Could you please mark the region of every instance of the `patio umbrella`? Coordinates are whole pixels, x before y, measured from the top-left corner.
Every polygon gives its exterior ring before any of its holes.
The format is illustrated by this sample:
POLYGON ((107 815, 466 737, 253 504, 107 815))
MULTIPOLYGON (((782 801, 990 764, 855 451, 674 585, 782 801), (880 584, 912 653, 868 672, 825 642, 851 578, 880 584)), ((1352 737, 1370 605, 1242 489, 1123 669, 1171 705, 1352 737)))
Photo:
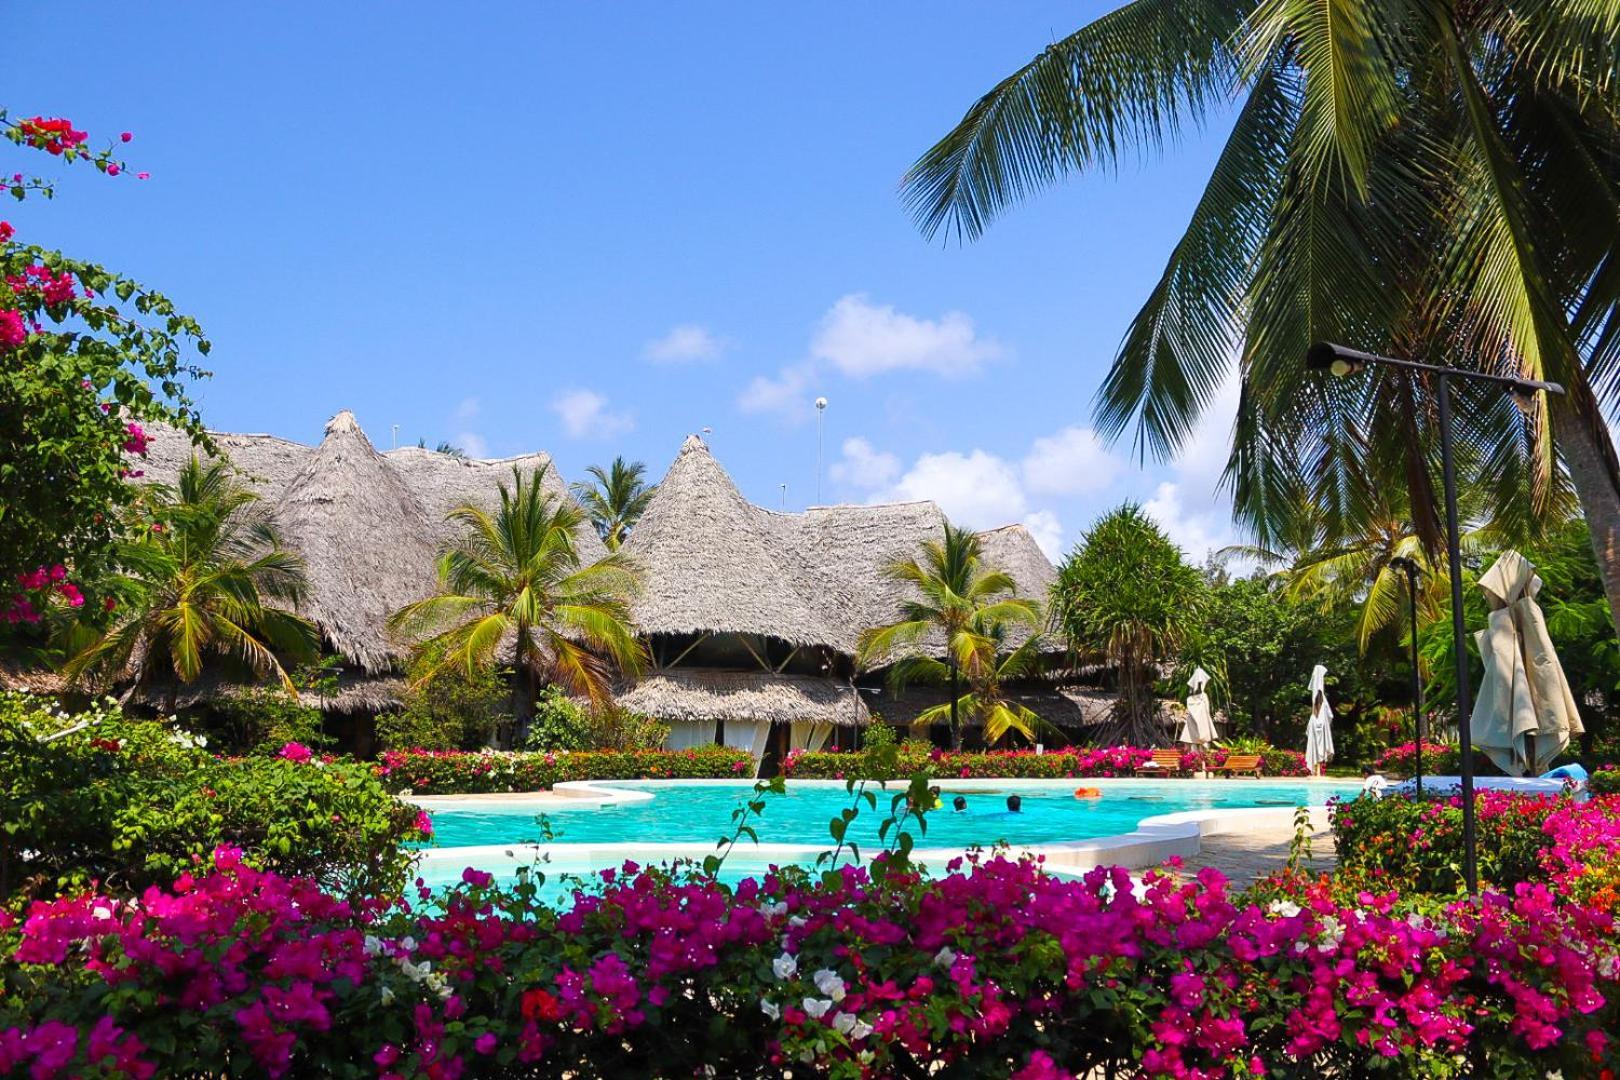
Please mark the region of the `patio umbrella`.
POLYGON ((1186 715, 1178 738, 1179 742, 1196 746, 1206 745, 1214 741, 1215 733, 1209 700, 1204 690, 1211 677, 1201 667, 1197 667, 1189 680, 1189 693, 1186 703, 1186 715))
POLYGON ((1308 723, 1305 756, 1307 767, 1313 775, 1320 773, 1322 766, 1334 757, 1334 749, 1332 733, 1332 709, 1325 692, 1325 680, 1328 669, 1319 664, 1312 669, 1309 687, 1311 693, 1312 709, 1308 723))
POLYGON ((1486 627, 1475 635, 1484 667, 1484 676, 1470 720, 1473 742, 1510 776, 1540 773, 1567 747, 1571 737, 1585 731, 1536 598, 1543 584, 1532 563, 1514 550, 1505 551, 1478 582, 1490 607, 1486 627))

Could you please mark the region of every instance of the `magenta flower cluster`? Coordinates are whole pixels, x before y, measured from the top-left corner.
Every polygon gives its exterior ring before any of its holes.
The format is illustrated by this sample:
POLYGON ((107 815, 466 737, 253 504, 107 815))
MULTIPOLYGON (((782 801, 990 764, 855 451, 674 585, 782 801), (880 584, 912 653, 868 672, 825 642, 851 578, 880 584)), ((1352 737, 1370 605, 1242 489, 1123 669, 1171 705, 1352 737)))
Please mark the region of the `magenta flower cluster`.
POLYGON ((255 870, 221 848, 210 871, 126 902, 90 895, 38 903, 9 931, 3 975, 13 992, 0 1002, 0 1072, 59 1078, 101 1069, 139 1077, 174 1072, 239 1075, 248 1060, 265 1074, 454 1078, 537 1070, 556 1075, 766 1075, 803 1065, 812 1076, 890 1076, 943 1065, 967 1074, 1054 1078, 1113 1059, 1138 1075, 1213 1079, 1320 1068, 1327 1075, 1568 1075, 1597 1076, 1614 1067, 1620 966, 1613 916, 1572 902, 1545 884, 1446 902, 1363 895, 1346 904, 1317 885, 1260 904, 1233 895, 1213 870, 1187 882, 1151 873, 1140 890, 1123 869, 1097 869, 1076 880, 1047 875, 1037 863, 996 858, 953 862, 941 877, 848 868, 823 876, 785 869, 736 886, 627 865, 579 887, 563 911, 541 905, 532 886, 499 887, 486 872, 468 869, 459 888, 422 906, 345 903, 309 883, 255 870))
MULTIPOLYGON (((1127 746, 1093 747, 1068 747, 1037 753, 1031 750, 1013 750, 957 752, 934 749, 921 754, 902 745, 897 765, 901 775, 924 771, 938 778, 1104 778, 1133 776, 1153 758, 1153 749, 1127 746)), ((864 755, 860 752, 799 750, 791 751, 782 763, 784 774, 801 778, 846 779, 862 775, 864 755)), ((1302 753, 1270 747, 1264 754, 1264 773, 1276 776, 1302 776, 1307 774, 1302 753)), ((1190 749, 1181 753, 1181 768, 1188 772, 1210 769, 1223 764, 1231 752, 1218 747, 1200 751, 1190 749)))

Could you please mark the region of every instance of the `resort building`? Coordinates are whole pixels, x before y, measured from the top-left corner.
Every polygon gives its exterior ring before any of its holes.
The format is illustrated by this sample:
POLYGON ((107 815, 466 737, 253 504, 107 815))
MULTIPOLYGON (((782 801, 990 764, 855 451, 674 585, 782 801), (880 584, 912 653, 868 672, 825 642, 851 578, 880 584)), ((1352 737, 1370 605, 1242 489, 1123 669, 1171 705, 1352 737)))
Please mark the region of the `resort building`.
MULTIPOLYGON (((756 757, 854 741, 854 730, 877 715, 900 725, 944 698, 937 687, 915 687, 897 698, 885 687, 885 671, 857 669, 857 642, 862 630, 899 618, 905 586, 884 574, 886 565, 918 554, 924 541, 939 536, 946 517, 934 502, 813 507, 801 513, 776 512, 749 503, 700 438, 689 435, 624 547, 644 576, 632 613, 653 661, 645 675, 620 691, 621 704, 669 723, 673 747, 719 742, 750 749, 756 757)), ((331 420, 318 447, 267 435, 215 434, 214 442, 274 510, 287 540, 308 561, 309 591, 300 609, 344 663, 338 694, 317 704, 359 720, 397 703, 410 644, 390 638, 384 623, 392 612, 435 591, 435 559, 450 530, 445 514, 466 501, 493 508, 512 469, 546 469, 545 486, 561 499, 571 496, 545 453, 482 461, 410 446, 380 453, 346 410, 331 420)), ((1012 576, 1023 596, 1044 600, 1056 571, 1024 526, 1014 524, 980 534, 988 562, 1012 576)), ((1073 727, 1091 722, 1108 706, 1106 696, 1044 684, 1017 688, 1016 695, 1054 725, 1073 727)), ((183 435, 161 431, 152 436, 147 473, 152 480, 172 481, 193 450, 183 435)), ((587 562, 606 550, 588 528, 578 539, 587 562)), ((210 690, 190 687, 184 701, 210 690)))

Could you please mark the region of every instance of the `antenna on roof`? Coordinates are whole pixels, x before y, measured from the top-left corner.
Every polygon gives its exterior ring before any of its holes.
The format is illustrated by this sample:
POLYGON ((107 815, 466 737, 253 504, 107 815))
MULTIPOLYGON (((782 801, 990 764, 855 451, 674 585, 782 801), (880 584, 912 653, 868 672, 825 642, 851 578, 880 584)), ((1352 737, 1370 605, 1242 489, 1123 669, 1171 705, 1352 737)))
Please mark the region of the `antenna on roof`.
POLYGON ((820 505, 822 501, 822 486, 824 437, 823 424, 824 413, 828 403, 827 397, 821 396, 816 398, 815 405, 817 412, 817 435, 816 505, 820 505))
POLYGON ((391 425, 391 449, 397 449, 397 436, 399 425, 396 423, 391 425))
POLYGON ((781 507, 785 512, 788 489, 788 484, 784 482, 780 484, 781 494, 781 507))

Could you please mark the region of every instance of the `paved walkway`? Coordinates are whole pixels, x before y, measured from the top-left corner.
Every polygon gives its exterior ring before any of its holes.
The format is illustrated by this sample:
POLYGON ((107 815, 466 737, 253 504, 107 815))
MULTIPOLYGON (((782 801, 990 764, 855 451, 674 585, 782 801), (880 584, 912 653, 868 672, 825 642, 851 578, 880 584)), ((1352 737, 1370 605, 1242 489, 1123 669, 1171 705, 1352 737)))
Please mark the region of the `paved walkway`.
MULTIPOLYGON (((1188 877, 1207 865, 1220 870, 1238 887, 1246 887, 1265 874, 1284 868, 1294 836, 1292 828, 1279 826, 1242 832, 1205 836, 1201 843, 1201 854, 1185 861, 1181 872, 1188 877)), ((1301 862, 1302 867, 1312 872, 1331 871, 1337 863, 1332 831, 1323 830, 1312 834, 1312 858, 1301 862)))

